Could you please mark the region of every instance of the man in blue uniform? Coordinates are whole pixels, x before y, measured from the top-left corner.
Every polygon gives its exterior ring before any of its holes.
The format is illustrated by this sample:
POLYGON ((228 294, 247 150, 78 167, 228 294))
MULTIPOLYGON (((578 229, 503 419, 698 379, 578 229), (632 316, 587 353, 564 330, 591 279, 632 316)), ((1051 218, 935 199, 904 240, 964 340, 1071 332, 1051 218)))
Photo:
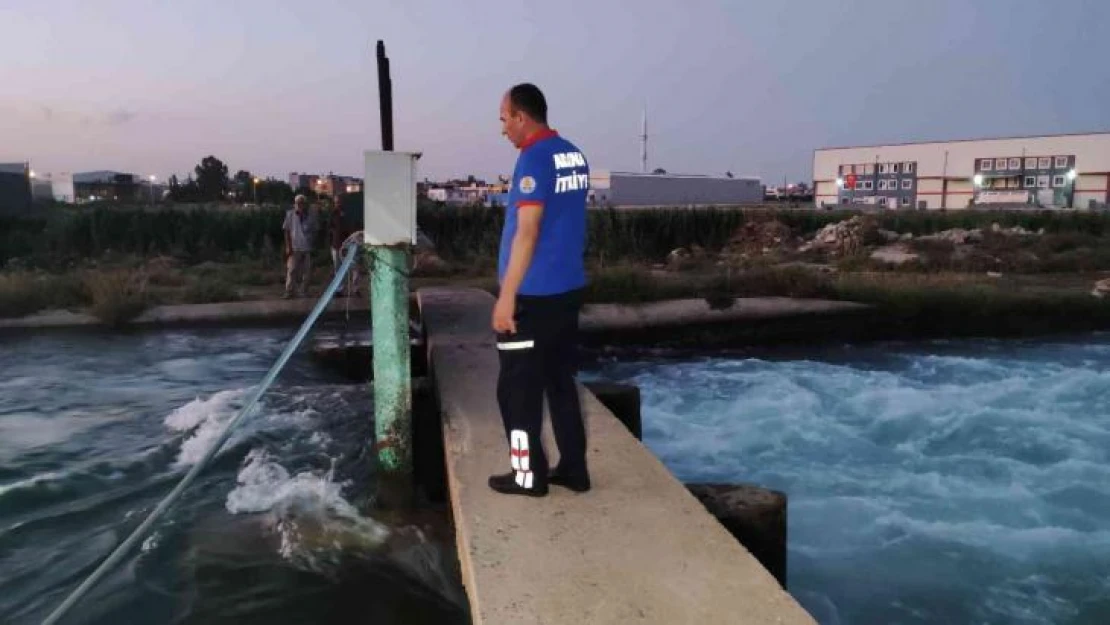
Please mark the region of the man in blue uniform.
POLYGON ((510 449, 510 473, 490 476, 489 486, 500 493, 534 496, 546 496, 550 483, 583 492, 591 488, 586 461, 586 436, 576 384, 576 350, 581 292, 586 283, 584 260, 586 237, 586 204, 590 168, 580 150, 547 125, 547 103, 541 91, 532 84, 519 84, 510 89, 501 100, 500 115, 503 133, 520 151, 512 179, 499 255, 499 295, 492 315, 500 362, 497 395, 510 449), (550 471, 541 440, 544 395, 549 404, 553 430, 560 454, 559 465, 550 471))

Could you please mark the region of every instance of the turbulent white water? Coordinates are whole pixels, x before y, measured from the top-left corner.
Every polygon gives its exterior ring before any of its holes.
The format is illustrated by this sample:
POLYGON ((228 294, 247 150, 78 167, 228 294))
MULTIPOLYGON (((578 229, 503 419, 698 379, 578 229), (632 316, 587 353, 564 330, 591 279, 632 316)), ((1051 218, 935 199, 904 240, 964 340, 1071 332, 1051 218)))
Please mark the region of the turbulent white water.
MULTIPOLYGON (((349 614, 370 615, 376 623, 466 623, 465 601, 455 576, 452 548, 438 512, 425 517, 390 516, 388 526, 368 515, 374 477, 364 446, 372 437, 372 405, 365 386, 349 385, 299 353, 186 492, 151 529, 141 545, 68 618, 84 625, 265 622, 274 625, 311 622, 343 622, 349 614)), ((246 329, 71 336, 67 334, 14 337, 3 342, 0 360, 0 624, 37 624, 146 517, 181 478, 210 450, 290 339, 288 330, 246 329)))
MULTIPOLYGON (((280 463, 268 448, 260 446, 252 448, 243 461, 236 478, 236 485, 227 495, 225 505, 227 512, 235 515, 267 513, 266 524, 281 537, 280 554, 286 559, 311 569, 320 568, 320 539, 326 536, 337 549, 355 546, 369 550, 383 543, 390 533, 384 525, 360 515, 355 507, 342 496, 344 485, 335 481, 334 460, 330 471, 303 471, 293 474, 280 463), (305 539, 305 531, 312 531, 311 539, 305 539)), ((164 425, 172 431, 185 433, 175 467, 186 467, 197 463, 216 442, 228 424, 243 408, 252 388, 222 390, 206 398, 199 397, 172 411, 164 420, 164 425)), ((273 429, 289 432, 300 440, 299 451, 328 456, 332 438, 320 430, 307 434, 313 427, 312 418, 318 412, 311 408, 286 412, 267 409, 261 404, 240 422, 240 430, 233 434, 225 448, 261 429, 273 429)))
POLYGON ((1080 344, 939 343, 917 348, 890 346, 838 350, 803 360, 707 359, 677 363, 607 365, 600 377, 633 381, 642 387, 645 442, 684 480, 750 482, 784 490, 789 494, 790 591, 824 624, 953 623, 1003 623, 1020 625, 1110 623, 1110 345, 1102 339, 1080 344))

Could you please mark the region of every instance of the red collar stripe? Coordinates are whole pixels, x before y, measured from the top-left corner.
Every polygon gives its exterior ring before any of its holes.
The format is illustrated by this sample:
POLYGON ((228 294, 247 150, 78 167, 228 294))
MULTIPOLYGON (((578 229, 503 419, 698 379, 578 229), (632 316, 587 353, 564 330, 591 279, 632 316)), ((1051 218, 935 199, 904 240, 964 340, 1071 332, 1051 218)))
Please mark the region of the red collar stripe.
POLYGON ((553 129, 548 128, 537 132, 523 142, 519 149, 522 151, 543 140, 557 136, 559 134, 553 129))

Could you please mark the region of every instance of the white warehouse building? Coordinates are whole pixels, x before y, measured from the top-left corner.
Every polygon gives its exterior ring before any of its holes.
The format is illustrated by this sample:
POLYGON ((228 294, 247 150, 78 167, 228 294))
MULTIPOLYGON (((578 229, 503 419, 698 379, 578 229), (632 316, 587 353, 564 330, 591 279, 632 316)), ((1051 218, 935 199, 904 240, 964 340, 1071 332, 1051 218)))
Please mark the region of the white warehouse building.
POLYGON ((590 174, 589 202, 593 206, 632 207, 657 206, 716 206, 735 205, 762 202, 763 193, 760 178, 696 175, 687 175, 598 171, 590 174))
POLYGON ((816 149, 813 163, 816 206, 843 204, 876 204, 891 208, 960 209, 975 205, 1028 205, 1065 208, 1104 208, 1110 201, 1110 133, 1096 133, 950 141, 816 149))

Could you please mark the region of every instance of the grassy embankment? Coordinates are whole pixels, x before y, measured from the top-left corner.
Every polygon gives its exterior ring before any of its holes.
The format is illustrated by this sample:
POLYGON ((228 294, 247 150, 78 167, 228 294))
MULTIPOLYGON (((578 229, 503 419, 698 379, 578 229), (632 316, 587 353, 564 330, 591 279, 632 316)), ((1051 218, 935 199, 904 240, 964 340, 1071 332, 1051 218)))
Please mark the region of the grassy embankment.
MULTIPOLYGON (((1094 281, 1110 268, 1110 216, 1093 213, 1013 212, 884 213, 869 217, 858 246, 849 250, 797 249, 822 227, 848 219, 854 214, 834 211, 774 211, 750 210, 591 212, 589 261, 593 280, 588 293, 592 302, 633 302, 686 297, 725 301, 731 297, 764 295, 842 299, 874 304, 881 313, 882 328, 870 317, 864 328, 848 329, 839 321, 838 332, 901 336, 1032 333, 1064 328, 1078 330, 1110 327, 1110 305, 1088 294, 1094 281), (918 258, 895 267, 870 259, 870 253, 880 244, 879 229, 915 236, 901 245, 918 258), (983 237, 972 245, 920 238, 952 228, 983 228, 983 237), (990 232, 994 223, 1004 227, 1019 226, 1042 235, 1016 236, 990 232), (676 248, 685 248, 689 253, 667 258, 676 248)), ((150 211, 107 206, 89 211, 70 211, 32 220, 5 220, 0 227, 0 316, 18 316, 49 308, 88 309, 109 323, 122 323, 151 305, 275 298, 282 292, 281 209, 202 209, 150 211)), ((414 286, 450 282, 494 289, 492 276, 502 214, 495 210, 422 207, 417 218, 421 229, 434 241, 440 262, 421 262, 413 276, 414 286)), ((331 275, 322 227, 313 280, 317 292, 331 275)))

